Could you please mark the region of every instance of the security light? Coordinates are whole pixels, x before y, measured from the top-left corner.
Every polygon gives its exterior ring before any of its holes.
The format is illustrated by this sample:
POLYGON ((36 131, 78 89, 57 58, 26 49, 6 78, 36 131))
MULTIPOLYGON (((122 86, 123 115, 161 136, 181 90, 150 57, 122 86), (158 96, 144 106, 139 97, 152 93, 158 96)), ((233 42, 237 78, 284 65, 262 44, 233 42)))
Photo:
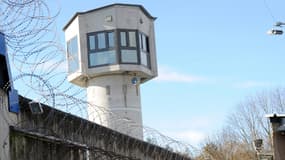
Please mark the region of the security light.
POLYGON ((272 35, 282 35, 283 33, 283 31, 281 30, 276 29, 272 29, 268 31, 267 34, 272 35))
POLYGON ((42 114, 43 113, 43 109, 42 108, 41 103, 33 101, 29 102, 29 107, 32 114, 42 114))

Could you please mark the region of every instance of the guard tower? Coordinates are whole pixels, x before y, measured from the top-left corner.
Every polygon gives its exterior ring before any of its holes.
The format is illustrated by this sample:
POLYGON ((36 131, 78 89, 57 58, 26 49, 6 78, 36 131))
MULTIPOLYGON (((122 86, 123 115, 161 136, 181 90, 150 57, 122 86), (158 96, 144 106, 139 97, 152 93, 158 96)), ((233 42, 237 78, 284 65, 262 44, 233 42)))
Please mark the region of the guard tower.
POLYGON ((90 120, 110 128, 137 138, 142 139, 143 137, 142 119, 140 93, 140 84, 141 84, 157 76, 157 68, 154 29, 154 22, 156 18, 150 15, 143 6, 130 4, 113 4, 85 12, 79 12, 75 14, 63 29, 65 33, 65 37, 67 46, 68 74, 68 80, 72 83, 81 87, 87 87, 88 115, 89 120, 90 120))

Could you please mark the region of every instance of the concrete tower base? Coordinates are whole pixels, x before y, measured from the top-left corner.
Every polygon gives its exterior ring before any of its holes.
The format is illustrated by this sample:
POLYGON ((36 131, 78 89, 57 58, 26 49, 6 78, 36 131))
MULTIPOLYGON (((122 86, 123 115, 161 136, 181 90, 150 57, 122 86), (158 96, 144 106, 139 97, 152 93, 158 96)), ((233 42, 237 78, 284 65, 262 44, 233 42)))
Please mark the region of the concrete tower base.
POLYGON ((89 102, 88 109, 88 116, 89 120, 90 120, 107 127, 139 139, 143 139, 142 117, 141 108, 139 80, 136 85, 131 82, 134 76, 130 75, 119 74, 117 75, 110 75, 98 77, 88 80, 87 97, 87 101, 89 102))

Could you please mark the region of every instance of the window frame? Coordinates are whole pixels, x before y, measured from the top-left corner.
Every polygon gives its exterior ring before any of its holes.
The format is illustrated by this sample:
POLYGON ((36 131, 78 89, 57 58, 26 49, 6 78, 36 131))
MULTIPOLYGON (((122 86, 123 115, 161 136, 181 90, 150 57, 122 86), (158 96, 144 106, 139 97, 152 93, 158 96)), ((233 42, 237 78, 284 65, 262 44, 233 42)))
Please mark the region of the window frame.
POLYGON ((150 47, 149 36, 146 34, 142 32, 139 32, 139 45, 140 55, 141 57, 142 52, 146 54, 147 58, 146 61, 147 59, 147 65, 140 63, 140 65, 142 65, 150 69, 151 69, 151 60, 150 62, 151 58, 150 60, 151 55, 150 54, 150 47), (143 37, 145 37, 145 48, 144 50, 144 46, 143 37))
POLYGON ((103 31, 93 32, 87 33, 87 50, 88 64, 88 68, 91 68, 103 66, 113 65, 118 63, 118 58, 116 46, 117 41, 116 38, 116 30, 105 30, 103 31), (91 65, 90 62, 90 55, 92 54, 96 54, 108 51, 113 51, 114 49, 115 55, 115 61, 114 63, 110 63, 95 65, 91 65), (98 35, 103 33, 104 34, 105 40, 105 48, 99 48, 99 41, 98 35), (90 49, 90 36, 94 36, 95 38, 95 49, 90 49), (110 47, 109 40, 109 33, 113 33, 113 41, 114 43, 112 47, 110 47))
POLYGON ((91 32, 86 34, 87 44, 87 52, 88 68, 93 68, 118 64, 130 64, 141 65, 149 69, 151 69, 151 61, 150 47, 149 36, 139 30, 135 29, 114 29, 112 30, 106 30, 94 32, 91 32), (115 53, 115 61, 114 63, 110 63, 95 65, 91 65, 90 60, 91 54, 96 54, 101 52, 105 52, 106 51, 114 51, 115 53), (131 50, 136 52, 137 62, 123 62, 122 51, 124 50, 131 50), (102 34, 100 33, 104 33, 105 39, 105 48, 103 48, 99 49, 98 46, 99 42, 98 41, 98 34, 102 34), (135 40, 136 46, 130 46, 130 32, 134 32, 135 34, 135 40), (126 38, 126 46, 122 46, 121 43, 121 32, 125 32, 126 38), (94 49, 90 49, 90 36, 94 36, 95 45, 94 43, 95 48, 94 49), (146 54, 146 58, 147 64, 148 65, 142 64, 142 54, 146 54), (109 33, 113 33, 113 45, 109 44, 110 40, 109 39, 109 33), (144 51, 143 46, 143 36, 145 37, 146 44, 146 48, 144 51))
POLYGON ((68 63, 68 73, 74 73, 80 69, 79 58, 79 49, 80 51, 78 40, 78 35, 75 35, 66 42, 67 47, 66 48, 68 63), (76 50, 77 50, 75 54, 73 52, 74 46, 71 46, 73 43, 76 44, 76 50), (74 65, 75 63, 76 67, 75 69, 74 67, 73 69, 72 64, 74 65), (72 58, 73 57, 75 58, 72 58))
POLYGON ((118 52, 119 64, 135 64, 139 65, 141 64, 140 55, 139 44, 139 40, 138 35, 139 37, 139 31, 135 29, 117 29, 117 36, 118 44, 117 42, 118 48, 118 52), (136 51, 137 62, 123 62, 122 59, 122 50, 131 50, 136 51), (130 39, 129 32, 135 32, 135 41, 136 45, 135 47, 131 46, 130 45, 130 39), (121 46, 121 32, 125 32, 126 34, 126 46, 121 46))

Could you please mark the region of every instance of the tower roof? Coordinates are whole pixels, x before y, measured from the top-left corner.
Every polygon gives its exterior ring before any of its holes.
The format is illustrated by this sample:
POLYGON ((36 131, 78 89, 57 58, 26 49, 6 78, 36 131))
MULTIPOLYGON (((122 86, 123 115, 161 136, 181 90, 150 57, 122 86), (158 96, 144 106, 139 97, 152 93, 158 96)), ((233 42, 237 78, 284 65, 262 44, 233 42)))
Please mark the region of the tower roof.
POLYGON ((156 18, 157 17, 153 17, 142 5, 134 4, 129 4, 119 3, 115 3, 113 4, 97 8, 83 12, 76 12, 73 16, 63 28, 64 31, 78 15, 82 15, 97 11, 111 7, 117 6, 121 6, 136 7, 140 8, 143 13, 149 18, 155 20, 156 18))

